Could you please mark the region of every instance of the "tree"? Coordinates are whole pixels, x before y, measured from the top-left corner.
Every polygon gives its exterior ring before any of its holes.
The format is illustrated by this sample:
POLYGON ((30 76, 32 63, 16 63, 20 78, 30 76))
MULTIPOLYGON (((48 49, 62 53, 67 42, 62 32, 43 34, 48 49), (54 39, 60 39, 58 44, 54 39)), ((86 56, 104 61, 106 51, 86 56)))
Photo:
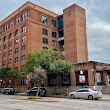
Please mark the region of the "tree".
POLYGON ((8 71, 10 71, 12 69, 7 67, 6 68, 2 68, 0 71, 0 78, 3 79, 7 78, 8 76, 8 71))
MULTIPOLYGON (((61 76, 64 75, 69 74, 73 68, 73 65, 69 63, 67 63, 61 60, 57 60, 51 64, 51 74, 57 77, 58 75, 60 79, 60 87, 61 85, 61 76)), ((55 89, 55 94, 56 92, 56 87, 55 89)))
POLYGON ((56 60, 56 61, 52 63, 50 69, 51 67, 51 73, 57 75, 62 76, 60 75, 64 75, 70 73, 70 72, 73 67, 73 65, 69 63, 67 63, 61 60, 56 60))
POLYGON ((50 71, 50 67, 51 63, 52 63, 57 60, 55 59, 58 57, 59 53, 57 51, 51 50, 48 49, 48 50, 43 49, 38 52, 32 52, 27 54, 26 62, 25 66, 26 66, 27 73, 33 72, 33 67, 35 67, 36 65, 36 67, 40 66, 44 69, 49 73, 50 71))
POLYGON ((6 85, 7 83, 6 79, 7 80, 8 78, 12 78, 10 79, 15 78, 22 78, 22 77, 21 73, 17 70, 6 67, 7 68, 2 68, 0 71, 0 78, 6 81, 6 85))
POLYGON ((41 86, 44 82, 46 77, 46 70, 41 68, 41 66, 37 66, 39 67, 34 67, 33 70, 34 71, 29 74, 30 82, 31 80, 35 83, 36 83, 38 88, 37 89, 37 97, 41 86))
POLYGON ((57 60, 59 53, 59 52, 52 50, 43 50, 45 49, 41 50, 38 52, 33 52, 28 54, 26 60, 26 65, 27 73, 35 73, 34 70, 35 72, 34 68, 36 67, 40 67, 39 66, 43 69, 45 69, 47 73, 51 75, 58 76, 64 75, 70 73, 71 69, 72 69, 73 65, 69 63, 65 63, 65 62, 61 60, 57 60))
POLYGON ((10 69, 8 72, 8 77, 13 78, 19 78, 19 79, 23 77, 21 73, 17 70, 13 69, 10 69))

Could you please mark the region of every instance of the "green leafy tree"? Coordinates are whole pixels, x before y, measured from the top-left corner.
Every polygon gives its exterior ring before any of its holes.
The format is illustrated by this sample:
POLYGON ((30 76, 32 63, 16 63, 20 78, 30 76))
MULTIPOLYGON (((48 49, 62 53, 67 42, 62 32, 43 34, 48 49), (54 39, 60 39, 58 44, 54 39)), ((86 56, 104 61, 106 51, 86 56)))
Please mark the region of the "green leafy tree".
POLYGON ((2 68, 0 71, 0 78, 6 82, 6 86, 7 85, 8 79, 17 78, 15 79, 19 78, 23 78, 22 77, 21 73, 17 70, 6 67, 7 68, 2 68))
POLYGON ((10 71, 12 69, 7 67, 6 68, 2 68, 0 71, 0 78, 3 79, 7 78, 8 76, 8 71, 10 71))
POLYGON ((64 75, 69 74, 73 68, 73 65, 69 63, 67 63, 61 60, 57 60, 51 64, 51 73, 56 76, 60 76, 60 86, 61 84, 61 76, 64 75))
POLYGON ((34 67, 33 70, 34 71, 29 74, 30 82, 31 80, 35 83, 36 83, 38 88, 37 89, 37 97, 39 92, 39 91, 42 84, 44 84, 44 83, 46 76, 46 70, 41 68, 41 66, 37 66, 39 67, 34 67))
POLYGON ((28 73, 33 72, 33 69, 36 65, 36 67, 40 66, 44 69, 49 73, 50 71, 50 67, 51 63, 52 63, 57 60, 55 59, 58 57, 59 53, 57 51, 51 50, 48 49, 48 50, 43 49, 38 52, 32 52, 27 54, 26 63, 27 74, 28 73))
POLYGON ((17 78, 21 79, 23 76, 19 71, 14 69, 10 69, 8 72, 8 77, 13 78, 17 78))

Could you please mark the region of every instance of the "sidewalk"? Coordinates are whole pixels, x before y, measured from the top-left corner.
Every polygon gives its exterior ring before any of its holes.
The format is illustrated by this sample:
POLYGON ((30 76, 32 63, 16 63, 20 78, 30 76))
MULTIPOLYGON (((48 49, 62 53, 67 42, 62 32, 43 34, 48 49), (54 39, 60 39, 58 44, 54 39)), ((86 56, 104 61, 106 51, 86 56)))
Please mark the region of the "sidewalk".
POLYGON ((110 101, 110 94, 103 94, 103 96, 102 100, 105 101, 110 101))
MULTIPOLYGON (((61 101, 60 98, 70 98, 68 96, 58 95, 51 95, 53 96, 46 97, 42 97, 42 99, 32 99, 32 100, 44 102, 60 102, 61 101)), ((12 97, 15 99, 28 100, 28 96, 26 96, 26 93, 19 93, 14 96, 12 97)), ((110 101, 110 94, 103 94, 103 98, 100 100, 105 101, 110 101)), ((29 98, 29 100, 30 100, 30 99, 29 98)))
POLYGON ((58 98, 48 97, 43 97, 40 99, 28 99, 29 96, 23 96, 18 95, 10 97, 13 99, 26 100, 34 101, 45 102, 60 102, 62 101, 58 98))

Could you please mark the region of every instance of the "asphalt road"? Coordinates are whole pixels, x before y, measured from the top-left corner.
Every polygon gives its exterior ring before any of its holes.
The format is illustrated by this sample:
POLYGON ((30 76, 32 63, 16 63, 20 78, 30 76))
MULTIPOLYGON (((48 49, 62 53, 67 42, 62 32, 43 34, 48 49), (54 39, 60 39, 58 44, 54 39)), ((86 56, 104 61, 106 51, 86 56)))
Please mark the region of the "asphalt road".
POLYGON ((10 98, 13 96, 7 95, 0 95, 0 110, 110 110, 110 101, 106 101, 98 100, 100 101, 91 100, 75 99, 60 98, 61 101, 59 102, 40 102, 36 101, 24 100, 14 99, 10 98))

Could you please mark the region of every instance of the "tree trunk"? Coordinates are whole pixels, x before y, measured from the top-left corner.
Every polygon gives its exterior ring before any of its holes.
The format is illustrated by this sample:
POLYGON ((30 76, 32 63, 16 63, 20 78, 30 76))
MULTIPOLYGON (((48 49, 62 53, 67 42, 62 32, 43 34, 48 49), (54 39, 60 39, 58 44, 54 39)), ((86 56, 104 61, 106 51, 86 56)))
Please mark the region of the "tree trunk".
POLYGON ((39 85, 37 88, 37 91, 36 96, 38 96, 39 95, 40 87, 39 85))

